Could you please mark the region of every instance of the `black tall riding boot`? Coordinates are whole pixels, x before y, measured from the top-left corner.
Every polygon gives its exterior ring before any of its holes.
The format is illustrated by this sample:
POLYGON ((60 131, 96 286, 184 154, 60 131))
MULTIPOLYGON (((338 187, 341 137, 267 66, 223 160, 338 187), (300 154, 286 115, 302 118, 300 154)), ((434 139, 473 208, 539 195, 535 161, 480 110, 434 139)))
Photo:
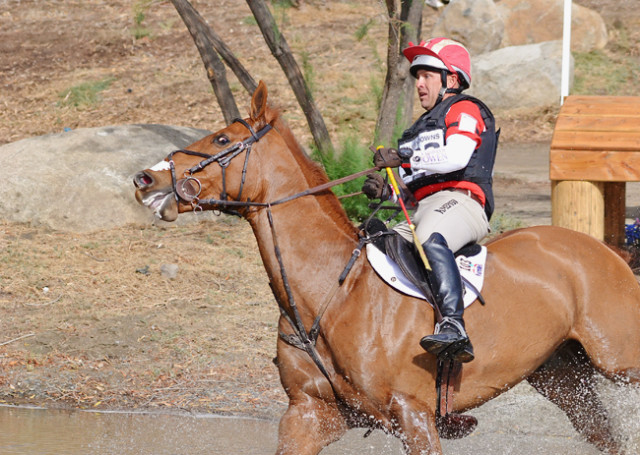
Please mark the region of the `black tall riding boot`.
POLYGON ((441 234, 435 233, 422 245, 432 270, 429 274, 430 282, 434 294, 434 298, 443 318, 440 322, 436 324, 434 334, 426 336, 421 339, 420 344, 425 350, 441 358, 452 358, 463 363, 472 361, 474 357, 473 348, 464 327, 463 314, 464 308, 461 277, 453 253, 448 247, 447 242, 441 234))

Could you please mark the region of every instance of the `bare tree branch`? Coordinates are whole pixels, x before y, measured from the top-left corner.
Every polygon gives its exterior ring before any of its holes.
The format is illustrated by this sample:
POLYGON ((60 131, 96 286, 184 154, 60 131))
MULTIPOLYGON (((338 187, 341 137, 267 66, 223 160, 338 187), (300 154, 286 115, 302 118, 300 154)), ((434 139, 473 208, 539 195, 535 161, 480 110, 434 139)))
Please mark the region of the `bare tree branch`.
POLYGON ((223 114, 226 123, 229 124, 236 118, 240 117, 240 114, 226 77, 226 70, 224 65, 214 50, 214 43, 219 40, 213 31, 199 14, 187 0, 170 0, 182 18, 188 29, 198 49, 207 72, 207 76, 211 84, 223 114))
POLYGON ((398 15, 396 0, 385 0, 389 19, 387 58, 387 71, 381 105, 376 126, 376 136, 379 144, 390 146, 397 121, 401 122, 403 126, 408 124, 411 117, 413 102, 412 80, 409 76, 409 64, 401 54, 401 49, 407 46, 409 41, 417 41, 418 35, 420 31, 423 6, 423 1, 401 0, 401 11, 398 15))
POLYGON ((273 17, 264 0, 246 0, 272 53, 281 66, 298 101, 307 119, 314 141, 320 152, 324 154, 333 152, 333 146, 327 129, 322 116, 316 106, 309 89, 288 45, 285 37, 281 34, 273 17))
POLYGON ((216 51, 229 68, 233 72, 247 92, 252 95, 257 88, 257 84, 253 78, 246 69, 235 56, 230 49, 213 29, 189 3, 187 0, 176 0, 174 4, 179 3, 188 5, 188 10, 190 10, 190 14, 197 18, 198 22, 202 22, 202 27, 206 32, 206 38, 213 46, 216 51))

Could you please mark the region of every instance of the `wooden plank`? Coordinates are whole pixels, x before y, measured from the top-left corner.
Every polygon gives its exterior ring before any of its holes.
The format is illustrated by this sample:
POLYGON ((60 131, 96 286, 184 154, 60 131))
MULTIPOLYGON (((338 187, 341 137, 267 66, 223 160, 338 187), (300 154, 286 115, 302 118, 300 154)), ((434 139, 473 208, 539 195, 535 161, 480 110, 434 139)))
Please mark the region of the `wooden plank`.
POLYGON ((564 107, 559 111, 559 116, 568 115, 590 115, 597 113, 602 116, 613 115, 636 115, 640 107, 640 101, 638 105, 625 104, 597 105, 577 105, 564 107))
POLYGON ((636 96, 611 96, 589 95, 571 95, 566 97, 563 106, 571 105, 590 104, 602 104, 607 105, 612 103, 627 104, 634 104, 640 102, 640 97, 636 96))
POLYGON ((578 180, 601 181, 615 181, 619 182, 632 181, 640 181, 640 153, 630 152, 611 152, 553 149, 550 152, 550 180, 578 180))
POLYGON ((566 98, 559 113, 559 117, 565 115, 587 115, 591 114, 608 115, 614 115, 618 114, 627 115, 636 115, 640 110, 640 97, 570 97, 566 98))
POLYGON ((593 132, 607 132, 612 134, 620 132, 629 133, 636 133, 640 139, 640 111, 633 116, 627 115, 612 115, 608 116, 594 115, 577 116, 573 115, 569 116, 559 116, 556 122, 555 131, 593 132))
POLYGON ((626 181, 640 181, 640 97, 578 96, 568 96, 565 100, 557 119, 550 149, 550 177, 552 181, 552 224, 565 227, 589 234, 616 246, 624 246, 625 234, 626 181))
POLYGON ((612 133, 597 131, 555 131, 552 138, 551 149, 555 149, 609 151, 618 151, 627 152, 640 151, 640 131, 636 132, 620 132, 612 133))
POLYGON ((553 181, 552 186, 552 224, 588 234, 600 240, 604 240, 604 213, 605 209, 604 194, 604 183, 600 182, 576 181, 553 181))

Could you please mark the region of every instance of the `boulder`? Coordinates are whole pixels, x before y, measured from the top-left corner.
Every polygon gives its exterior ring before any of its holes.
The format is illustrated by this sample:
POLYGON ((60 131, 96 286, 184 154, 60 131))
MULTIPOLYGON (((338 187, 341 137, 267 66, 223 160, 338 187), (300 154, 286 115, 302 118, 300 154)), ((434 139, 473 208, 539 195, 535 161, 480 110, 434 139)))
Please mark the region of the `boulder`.
MULTIPOLYGON (((491 108, 495 110, 512 111, 523 111, 558 104, 560 100, 562 57, 562 40, 503 48, 472 58, 472 86, 468 93, 480 98, 491 108)), ((572 81, 573 71, 573 57, 570 64, 570 86, 572 81)))
MULTIPOLYGON (((502 0, 497 3, 497 9, 502 17, 504 25, 503 39, 500 47, 514 46, 562 39, 563 31, 564 0, 502 0)), ((607 30, 603 19, 597 12, 572 2, 572 18, 571 49, 575 52, 586 52, 604 48, 608 40, 607 30)))
POLYGON ((44 225, 56 230, 80 232, 111 228, 131 223, 150 223, 153 219, 151 212, 138 204, 134 196, 133 175, 140 170, 150 167, 164 158, 171 151, 185 147, 208 134, 205 130, 172 126, 144 124, 81 129, 35 137, 0 146, 0 161, 5 164, 0 168, 0 211, 4 220, 44 225))
POLYGON ((458 41, 464 44, 472 55, 484 53, 499 48, 503 39, 504 23, 496 5, 492 0, 452 0, 442 12, 432 31, 432 37, 444 36, 458 41))

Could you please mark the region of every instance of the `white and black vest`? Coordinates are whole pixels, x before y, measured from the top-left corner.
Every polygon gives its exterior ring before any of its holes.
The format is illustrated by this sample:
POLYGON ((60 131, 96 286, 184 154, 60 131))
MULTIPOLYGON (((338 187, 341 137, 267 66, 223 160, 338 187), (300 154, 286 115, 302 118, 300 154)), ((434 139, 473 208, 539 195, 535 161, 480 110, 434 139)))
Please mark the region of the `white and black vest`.
POLYGON ((437 160, 437 149, 445 145, 445 134, 446 130, 445 119, 447 112, 454 103, 465 100, 471 101, 478 105, 486 128, 480 135, 482 143, 473 153, 466 167, 459 170, 444 174, 429 174, 425 171, 417 171, 402 167, 398 171, 409 189, 413 192, 425 186, 451 181, 467 181, 475 183, 483 190, 486 200, 484 209, 489 220, 494 210, 494 202, 492 186, 493 178, 493 171, 500 132, 495 130, 495 119, 488 107, 481 101, 474 97, 462 94, 457 94, 440 102, 431 110, 425 113, 410 127, 406 130, 398 141, 398 149, 402 155, 409 156, 428 150, 430 155, 437 160))

